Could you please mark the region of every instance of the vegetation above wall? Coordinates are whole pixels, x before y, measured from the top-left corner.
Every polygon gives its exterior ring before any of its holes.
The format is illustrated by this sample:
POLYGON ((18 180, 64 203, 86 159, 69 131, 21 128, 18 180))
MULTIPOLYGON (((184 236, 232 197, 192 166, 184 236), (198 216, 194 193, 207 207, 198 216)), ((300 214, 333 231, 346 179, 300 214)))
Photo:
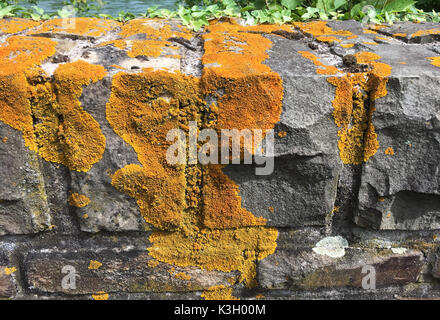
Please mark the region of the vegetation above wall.
MULTIPOLYGON (((209 23, 209 20, 224 17, 233 17, 242 18, 249 25, 266 23, 281 24, 293 21, 304 21, 314 19, 333 19, 346 20, 353 19, 367 23, 393 23, 399 21, 410 21, 421 22, 425 21, 440 22, 440 3, 436 0, 301 0, 180 0, 176 9, 172 10, 155 7, 150 8, 140 17, 159 18, 180 18, 184 24, 198 30, 209 23)), ((56 17, 68 17, 72 15, 72 10, 61 9, 52 14, 46 13, 38 4, 38 0, 0 0, 0 18, 7 17, 21 17, 36 20, 44 20, 56 17)), ((137 16, 129 12, 121 11, 118 16, 113 16, 99 12, 103 2, 99 0, 69 0, 64 2, 67 5, 71 5, 76 16, 95 16, 123 21, 133 19, 137 16)))

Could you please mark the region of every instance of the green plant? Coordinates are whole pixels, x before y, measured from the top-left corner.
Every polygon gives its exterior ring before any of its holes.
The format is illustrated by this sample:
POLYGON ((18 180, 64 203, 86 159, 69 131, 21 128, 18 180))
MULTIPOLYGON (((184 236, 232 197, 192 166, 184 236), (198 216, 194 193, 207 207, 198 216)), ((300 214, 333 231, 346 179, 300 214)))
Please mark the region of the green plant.
MULTIPOLYGON (((199 31, 204 26, 208 25, 210 20, 225 17, 235 17, 243 19, 245 23, 250 25, 264 23, 281 24, 293 21, 305 21, 313 19, 338 19, 342 20, 353 19, 366 23, 393 23, 397 21, 427 21, 440 22, 440 1, 436 0, 235 0, 180 0, 178 7, 174 11, 157 7, 151 7, 141 16, 153 18, 180 18, 183 24, 199 31)), ((44 20, 52 17, 89 16, 95 16, 124 22, 137 17, 129 12, 122 11, 115 17, 100 11, 105 3, 101 0, 65 0, 64 4, 71 7, 59 10, 55 13, 49 14, 36 5, 39 0, 0 0, 0 18, 7 17, 23 17, 38 20, 44 20)))

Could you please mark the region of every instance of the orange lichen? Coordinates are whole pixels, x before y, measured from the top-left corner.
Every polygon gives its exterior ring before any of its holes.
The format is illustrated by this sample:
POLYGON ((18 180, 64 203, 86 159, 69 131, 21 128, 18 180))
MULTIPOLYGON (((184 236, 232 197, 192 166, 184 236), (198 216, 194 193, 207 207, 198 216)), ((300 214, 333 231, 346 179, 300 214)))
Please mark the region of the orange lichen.
POLYGON ((203 298, 206 300, 240 300, 232 295, 232 288, 228 288, 222 285, 217 286, 211 287, 203 292, 201 296, 203 298))
POLYGON ((385 200, 385 198, 383 197, 379 197, 378 200, 380 202, 384 202, 385 200))
POLYGON ((335 42, 339 42, 343 41, 334 36, 319 36, 315 38, 317 39, 317 40, 321 42, 331 43, 335 42))
POLYGON ((4 270, 4 274, 6 275, 10 275, 16 272, 17 271, 16 267, 6 267, 4 270))
POLYGON ((287 132, 283 131, 280 131, 278 134, 279 137, 282 138, 286 137, 287 136, 287 132))
POLYGON ((86 206, 90 203, 90 199, 86 196, 81 194, 76 193, 72 193, 69 197, 68 201, 69 205, 81 208, 86 206))
POLYGON ((88 269, 95 270, 99 269, 102 265, 102 263, 98 261, 94 260, 90 260, 90 262, 88 268, 88 269))
POLYGON ((371 62, 372 61, 379 60, 381 57, 378 55, 372 52, 359 52, 354 55, 358 64, 366 64, 371 62))
POLYGON ((120 26, 120 23, 113 20, 107 19, 99 19, 95 18, 79 17, 80 18, 68 19, 62 19, 60 18, 48 20, 39 27, 33 33, 37 34, 44 33, 65 33, 79 35, 84 36, 99 37, 104 35, 108 32, 120 26))
POLYGON ((7 143, 8 139, 8 137, 5 137, 2 139, 3 143, 7 143))
POLYGON ((179 272, 174 275, 174 277, 178 279, 187 281, 191 280, 191 276, 183 272, 179 272))
POLYGON ((392 147, 388 147, 385 151, 384 153, 387 155, 394 155, 395 153, 394 154, 394 149, 392 147))
POLYGON ((340 157, 344 164, 360 164, 366 161, 377 152, 379 145, 373 124, 371 120, 373 112, 375 111, 374 100, 382 97, 387 94, 386 86, 391 70, 391 66, 375 61, 382 58, 375 53, 367 52, 360 52, 355 54, 357 63, 370 65, 371 70, 367 72, 354 74, 349 73, 342 77, 332 77, 327 80, 336 87, 336 94, 333 104, 334 109, 333 114, 336 125, 340 128, 338 132, 339 139, 338 144, 340 151, 340 157))
POLYGON ((411 35, 411 38, 420 37, 430 35, 439 35, 440 33, 440 28, 432 28, 434 29, 420 30, 416 32, 411 35))
POLYGON ((370 45, 378 45, 378 43, 374 42, 369 42, 366 41, 362 42, 363 44, 370 45))
POLYGON ((95 300, 108 300, 109 296, 109 294, 103 291, 100 291, 94 294, 92 294, 92 298, 95 300))
POLYGON ((178 30, 173 30, 172 26, 166 21, 159 19, 135 19, 130 21, 123 25, 119 34, 123 38, 128 38, 140 34, 145 34, 148 40, 167 40, 172 37, 180 37, 190 40, 192 37, 191 30, 179 25, 178 30))
POLYGON ((55 53, 56 42, 50 39, 18 36, 12 36, 7 39, 6 42, 0 45, 0 120, 12 127, 22 132, 25 141, 25 145, 34 151, 37 151, 37 145, 33 127, 32 111, 30 105, 30 94, 29 85, 25 73, 26 70, 41 63, 47 58, 55 53))
POLYGON ((15 33, 21 32, 25 30, 34 28, 40 25, 42 23, 41 22, 28 19, 12 18, 14 19, 0 19, 0 33, 12 34, 15 33))
POLYGON ((373 30, 380 30, 389 26, 385 25, 375 24, 377 25, 369 25, 368 27, 373 30))
MULTIPOLYGON (((159 57, 166 47, 170 50, 178 50, 179 46, 173 46, 171 41, 167 41, 171 38, 178 38, 191 39, 192 33, 187 29, 179 28, 179 30, 173 30, 172 26, 163 20, 147 19, 136 19, 130 21, 122 26, 119 36, 123 38, 104 42, 98 45, 99 46, 112 45, 123 50, 128 48, 127 55, 133 58, 140 56, 155 57, 159 57), (131 39, 129 38, 141 34, 145 34, 147 40, 131 39)), ((168 54, 167 57, 176 58, 176 55, 168 54)))
POLYGON ((334 75, 342 72, 340 70, 333 66, 329 66, 322 63, 316 55, 311 52, 305 51, 298 51, 303 57, 308 59, 312 61, 315 65, 321 67, 317 69, 317 73, 319 74, 328 75, 334 75))
POLYGON ((196 266, 206 270, 218 270, 226 272, 237 270, 241 271, 240 281, 244 281, 249 286, 255 285, 256 269, 256 262, 263 259, 274 252, 276 247, 276 241, 278 233, 276 229, 261 227, 251 227, 245 228, 218 230, 201 229, 200 231, 187 231, 187 234, 180 232, 155 232, 149 237, 154 246, 148 249, 151 255, 157 260, 183 267, 192 266, 196 266))
POLYGON ((112 178, 112 184, 119 190, 137 199, 141 213, 146 221, 161 229, 172 229, 180 227, 185 219, 183 211, 186 207, 185 191, 186 187, 185 170, 183 165, 169 165, 166 158, 166 151, 172 143, 166 140, 167 133, 172 129, 179 128, 182 121, 191 121, 191 113, 195 117, 202 102, 199 92, 198 79, 177 73, 143 71, 137 74, 130 74, 120 73, 114 76, 111 96, 107 106, 107 119, 117 134, 133 147, 142 166, 131 164, 117 171, 112 178), (181 104, 188 107, 180 109, 181 104))
POLYGON ((378 40, 388 41, 391 40, 390 38, 378 36, 375 38, 378 40))
MULTIPOLYGON (((111 95, 107 108, 107 118, 115 132, 134 148, 142 166, 131 164, 117 171, 112 178, 113 186, 137 199, 140 210, 146 221, 163 231, 154 231, 150 237, 152 245, 148 250, 155 260, 182 267, 193 266, 208 270, 218 270, 226 272, 237 270, 241 272, 240 281, 244 281, 249 286, 255 285, 256 262, 275 251, 277 230, 263 227, 265 219, 256 217, 242 207, 237 184, 222 172, 222 165, 170 165, 166 160, 166 152, 171 143, 166 141, 166 134, 172 129, 179 128, 187 132, 190 121, 194 121, 199 129, 206 127, 216 129, 245 129, 250 128, 273 129, 275 123, 279 121, 283 89, 281 78, 262 63, 267 57, 266 50, 270 48, 271 42, 256 31, 256 27, 249 30, 236 24, 218 23, 210 26, 205 36, 205 53, 203 60, 205 67, 201 80, 178 73, 170 73, 144 69, 142 73, 130 74, 120 73, 114 76, 111 95), (209 95, 215 96, 218 101, 206 110, 203 97, 209 95), (200 111, 208 111, 206 116, 200 111)), ((136 22, 138 30, 124 31, 124 37, 136 34, 145 27, 136 22)), ((265 27, 263 33, 269 31, 265 27)))
POLYGON ((368 29, 364 29, 363 32, 365 34, 377 34, 377 31, 372 30, 368 29))
POLYGON ((159 265, 159 261, 152 259, 151 261, 150 259, 147 263, 147 264, 150 268, 154 268, 158 266, 159 265))
POLYGON ((400 38, 404 38, 408 35, 405 33, 396 33, 392 35, 393 37, 400 38))
POLYGON ((89 215, 87 214, 85 214, 81 217, 84 219, 88 219, 89 217, 89 215))
POLYGON ((241 207, 241 198, 239 195, 239 189, 235 182, 222 172, 222 166, 218 165, 209 165, 206 172, 203 189, 204 199, 204 217, 203 221, 204 225, 212 229, 219 228, 223 229, 230 228, 235 228, 243 226, 260 226, 265 225, 266 219, 260 217, 256 218, 251 212, 241 207))
POLYGON ((427 58, 427 59, 431 60, 431 64, 437 67, 440 67, 440 56, 436 57, 431 57, 427 58))
POLYGON ((344 44, 340 44, 341 47, 346 48, 351 48, 355 45, 352 43, 346 43, 344 44))
POLYGON ((34 126, 39 148, 39 153, 45 160, 66 165, 70 170, 89 171, 93 165, 101 159, 105 149, 105 138, 101 131, 100 126, 94 118, 82 108, 79 99, 83 91, 83 87, 100 80, 107 74, 103 66, 89 64, 83 61, 79 61, 59 65, 54 74, 54 83, 35 84, 31 89, 34 99, 32 108, 33 116, 42 121, 34 126))
POLYGON ((346 37, 352 36, 352 32, 345 30, 334 30, 328 26, 326 21, 313 21, 311 22, 294 22, 293 24, 297 27, 302 31, 316 37, 321 36, 329 36, 331 35, 336 36, 334 35, 346 37))
POLYGON ((265 298, 265 296, 264 295, 260 293, 261 294, 258 294, 254 297, 258 300, 260 300, 265 298))

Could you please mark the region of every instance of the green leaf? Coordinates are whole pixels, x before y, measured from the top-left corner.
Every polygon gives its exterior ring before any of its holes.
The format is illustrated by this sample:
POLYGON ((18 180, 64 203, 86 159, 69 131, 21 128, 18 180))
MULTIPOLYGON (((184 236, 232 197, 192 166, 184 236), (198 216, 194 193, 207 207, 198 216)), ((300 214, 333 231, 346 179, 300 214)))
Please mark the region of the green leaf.
POLYGON ((301 0, 281 0, 281 4, 285 7, 291 10, 297 9, 296 8, 301 2, 301 0))
POLYGON ((386 4, 383 8, 382 12, 399 12, 404 11, 410 7, 415 5, 415 1, 411 0, 392 0, 392 1, 386 4))

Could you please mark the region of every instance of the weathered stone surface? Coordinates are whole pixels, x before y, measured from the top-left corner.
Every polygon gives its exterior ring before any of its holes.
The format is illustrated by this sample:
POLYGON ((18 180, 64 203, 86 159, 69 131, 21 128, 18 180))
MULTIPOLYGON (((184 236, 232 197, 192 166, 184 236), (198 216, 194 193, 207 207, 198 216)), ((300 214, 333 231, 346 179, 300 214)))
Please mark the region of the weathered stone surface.
MULTIPOLYGON (((0 257, 0 297, 53 299, 57 298, 92 299, 91 295, 101 291, 109 292, 109 299, 199 299, 202 291, 220 285, 234 289, 233 295, 256 300, 259 289, 269 299, 362 298, 378 299, 423 297, 434 298, 438 295, 439 261, 432 254, 438 244, 440 225, 440 99, 437 93, 440 86, 440 69, 429 60, 438 54, 439 24, 398 24, 387 27, 364 26, 356 21, 332 21, 312 29, 301 25, 236 31, 232 25, 223 30, 190 33, 174 20, 134 20, 126 23, 81 19, 73 26, 61 25, 61 21, 27 22, 20 27, 17 19, 9 19, 17 24, 12 28, 0 22, 0 41, 2 45, 13 33, 56 41, 56 51, 40 64, 46 75, 32 80, 31 91, 55 85, 56 70, 66 63, 81 61, 104 67, 106 75, 96 81, 82 84, 81 108, 96 121, 105 139, 105 150, 90 170, 76 171, 55 162, 48 162, 25 146, 23 134, 0 121, 0 248, 6 248, 25 264, 9 276, 4 271, 19 264, 0 257), (213 94, 220 100, 226 92, 222 85, 234 84, 228 93, 233 100, 247 91, 234 91, 234 85, 256 80, 249 89, 262 88, 269 100, 276 94, 278 82, 266 86, 264 81, 282 78, 283 94, 280 121, 275 124, 275 149, 274 172, 267 176, 255 176, 256 165, 229 165, 221 170, 232 180, 233 200, 241 199, 236 204, 219 197, 212 207, 224 205, 226 215, 241 206, 250 212, 244 223, 262 224, 249 214, 267 219, 267 226, 279 229, 278 239, 274 229, 244 227, 238 214, 224 224, 221 216, 207 224, 205 200, 216 192, 206 192, 207 177, 203 167, 186 167, 181 177, 185 182, 185 201, 179 223, 163 233, 158 232, 141 216, 139 198, 129 196, 133 191, 152 192, 143 179, 156 179, 159 172, 148 172, 152 153, 141 160, 139 149, 134 150, 129 131, 118 135, 111 126, 107 111, 114 78, 117 73, 150 75, 159 70, 179 85, 192 81, 200 106, 188 109, 187 96, 178 98, 173 115, 146 115, 145 107, 155 111, 172 98, 169 93, 121 100, 136 105, 130 116, 139 130, 161 131, 143 125, 156 116, 158 127, 176 115, 174 126, 184 125, 193 116, 202 128, 210 116, 236 118, 233 125, 259 115, 259 103, 238 105, 229 114, 224 105, 216 110, 208 108, 217 98, 201 95, 198 81, 185 75, 195 76, 205 82, 209 72, 217 76, 213 94), (378 151, 363 164, 342 164, 338 141, 342 138, 334 118, 336 90, 329 78, 341 79, 350 72, 368 74, 368 65, 349 65, 350 56, 360 52, 376 53, 377 61, 393 68, 387 80, 387 94, 373 102, 368 91, 367 108, 375 108, 371 119, 379 144, 378 151), (126 184, 126 193, 117 190, 111 182, 115 172, 130 165, 142 168, 138 179, 126 184), (265 53, 247 49, 243 34, 256 36, 261 42, 267 39, 272 43, 266 61, 252 64, 265 53), (222 70, 228 62, 202 64, 203 59, 213 60, 226 50, 230 55, 243 53, 250 60, 222 70), (362 290, 362 268, 366 265, 375 266, 378 290, 362 290), (62 267, 72 265, 78 273, 76 290, 62 289, 62 267), (179 261, 192 267, 179 267, 154 260, 147 249, 160 251, 161 261, 179 261), (253 278, 256 266, 258 291, 246 288, 242 276, 253 278), (233 272, 207 271, 202 268, 228 269, 228 262, 240 261, 233 272), (276 247, 276 252, 259 261, 256 257, 276 247), (325 75, 324 66, 337 68, 336 72, 325 75), (150 229, 155 237, 156 243, 149 243, 150 229), (326 246, 333 243, 339 246, 330 252, 326 246), (240 243, 248 243, 251 247, 241 250, 240 243), (95 269, 89 267, 92 260, 97 261, 95 269), (205 50, 214 43, 218 49, 205 50), (73 195, 80 197, 77 203, 71 199, 73 195)), ((31 114, 30 128, 41 125, 41 116, 31 114)), ((132 86, 133 92, 146 92, 147 85, 132 86)), ((59 140, 64 138, 65 126, 55 130, 59 140)), ((143 206, 161 204, 155 197, 143 206)), ((58 125, 64 118, 58 114, 52 120, 58 125)), ((255 120, 256 127, 268 119, 255 120)), ((157 219, 167 217, 164 209, 157 219)), ((119 182, 129 181, 129 174, 119 182)))
POLYGON ((6 266, 0 266, 0 298, 6 298, 13 297, 16 291, 15 289, 15 285, 13 281, 13 275, 9 274, 6 273, 6 268, 9 268, 6 266))
POLYGON ((20 133, 0 121, 0 182, 0 235, 13 234, 28 234, 37 232, 48 228, 50 224, 49 210, 45 190, 40 161, 35 153, 29 150, 24 146, 24 142, 20 133))
POLYGON ((439 118, 440 102, 438 95, 432 94, 440 85, 440 69, 432 65, 428 59, 433 53, 424 48, 412 45, 408 46, 381 44, 372 50, 383 58, 379 61, 390 65, 393 69, 387 85, 388 95, 375 101, 375 110, 372 121, 375 128, 380 146, 376 154, 364 165, 359 193, 359 209, 355 217, 356 224, 382 229, 423 230, 439 228, 440 200, 439 178, 440 148, 439 140, 440 134, 439 118))
POLYGON ((438 24, 434 23, 425 22, 425 23, 416 24, 408 23, 396 23, 391 26, 386 26, 378 28, 378 32, 382 33, 386 35, 395 37, 408 43, 427 43, 440 40, 440 28, 438 24))
POLYGON ((148 251, 111 251, 105 250, 97 252, 84 252, 52 253, 43 254, 39 253, 32 253, 27 256, 25 263, 25 273, 29 288, 48 293, 63 293, 72 295, 79 294, 91 294, 103 291, 108 293, 117 292, 161 292, 196 291, 219 285, 229 285, 228 279, 236 279, 237 273, 225 273, 214 271, 203 271, 197 268, 188 267, 184 268, 176 267, 156 261, 148 255, 148 251), (77 272, 76 289, 62 289, 62 279, 68 274, 61 271, 66 266, 72 266, 77 272), (102 265, 95 269, 90 269, 91 260, 97 261, 102 265))
POLYGON ((356 248, 348 248, 345 255, 341 258, 333 258, 313 252, 312 248, 297 251, 289 250, 279 250, 273 255, 262 261, 259 265, 259 280, 262 287, 268 289, 281 289, 292 288, 307 289, 337 287, 353 287, 362 288, 362 280, 368 273, 362 273, 364 266, 372 266, 376 273, 376 287, 382 287, 394 285, 401 285, 416 281, 421 271, 423 255, 420 251, 409 250, 402 254, 395 254, 388 250, 372 250, 356 248))
POLYGON ((337 146, 337 129, 332 118, 334 91, 333 87, 327 80, 328 76, 316 75, 315 65, 310 61, 303 58, 297 51, 309 51, 305 44, 270 35, 273 46, 269 52, 269 59, 264 62, 282 77, 284 89, 283 109, 280 122, 275 126, 275 153, 274 172, 267 176, 256 176, 254 166, 228 166, 224 171, 239 185, 242 205, 255 214, 268 219, 268 225, 278 227, 295 227, 313 225, 325 225, 327 216, 331 213, 335 203, 337 184, 342 167, 337 146), (320 93, 311 96, 310 91, 320 93), (287 135, 278 135, 283 132, 287 135))

